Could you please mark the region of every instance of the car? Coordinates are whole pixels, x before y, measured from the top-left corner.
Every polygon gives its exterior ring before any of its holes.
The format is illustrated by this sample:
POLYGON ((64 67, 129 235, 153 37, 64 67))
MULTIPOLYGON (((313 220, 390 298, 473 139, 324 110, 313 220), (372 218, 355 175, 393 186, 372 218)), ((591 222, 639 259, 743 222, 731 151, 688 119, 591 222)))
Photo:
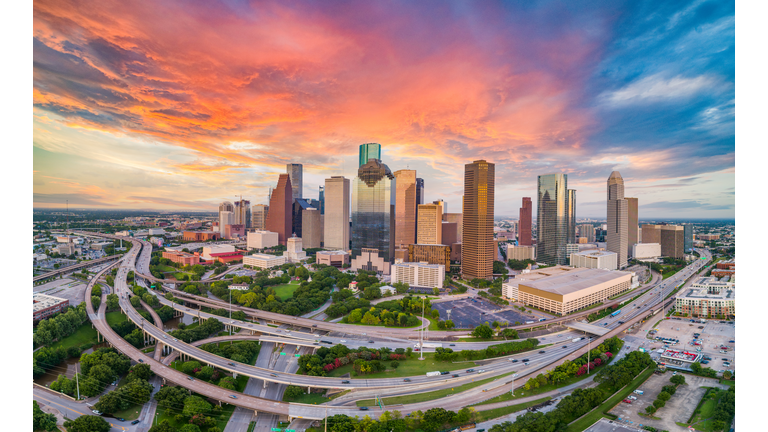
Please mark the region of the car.
POLYGON ((629 397, 628 395, 628 399, 635 400, 637 400, 637 397, 635 396, 630 395, 629 397))
POLYGON ((278 377, 277 376, 275 373, 270 373, 270 376, 274 377, 278 377))
POLYGON ((369 409, 369 408, 365 406, 361 407, 360 406, 359 410, 364 411, 370 410, 369 409))
POLYGON ((371 344, 375 342, 373 340, 369 340, 368 343, 372 343, 371 344))
POLYGON ((117 418, 117 420, 121 421, 125 421, 125 419, 123 418, 117 418))
POLYGON ((346 343, 347 341, 343 339, 339 341, 341 342, 339 343, 346 343))
POLYGON ((138 361, 142 363, 144 362, 143 359, 139 359, 138 361))
POLYGON ((623 402, 629 404, 631 404, 632 403, 630 399, 624 399, 623 402))
POLYGON ((546 352, 542 350, 543 351, 539 351, 539 354, 543 354, 546 352))
POLYGON ((735 343, 735 340, 730 340, 729 343, 735 343))
POLYGON ((234 363, 230 362, 226 363, 230 366, 234 366, 232 367, 236 366, 234 363))
POLYGON ((527 362, 530 360, 526 358, 527 359, 522 359, 523 362, 527 362))
POLYGON ((406 378, 402 381, 406 382, 410 382, 411 380, 410 378, 406 378))
POLYGON ((459 375, 457 374, 452 374, 452 377, 459 377, 459 375))
POLYGON ((317 324, 314 324, 311 326, 316 328, 317 326, 317 324))
POLYGON ((476 371, 473 369, 467 369, 466 372, 469 373, 476 371))
POLYGON ((348 384, 351 382, 348 380, 342 380, 342 382, 340 383, 344 384, 348 384))
POLYGON ((562 348, 569 348, 567 347, 569 346, 566 345, 562 346, 562 348))
POLYGON ((527 362, 525 362, 524 365, 529 365, 529 363, 527 362))
POLYGON ((609 325, 608 324, 607 322, 602 324, 605 326, 609 325))
POLYGON ((485 371, 486 370, 481 369, 476 372, 478 373, 484 373, 485 371))
POLYGON ((237 399, 237 396, 235 395, 231 395, 228 397, 235 399, 237 399))
POLYGON ((414 350, 415 352, 419 352, 420 350, 420 348, 415 348, 414 350))
POLYGON ((194 379, 193 377, 189 376, 186 378, 191 381, 195 380, 194 379))
POLYGON ((514 363, 518 362, 520 360, 515 359, 511 359, 511 362, 514 363))
POLYGON ((92 410, 92 412, 96 415, 102 415, 102 412, 96 410, 92 410))
POLYGON ((135 425, 139 423, 141 421, 137 419, 137 420, 132 421, 131 424, 131 425, 135 425))
POLYGON ((455 344, 449 344, 449 346, 455 346, 455 344))

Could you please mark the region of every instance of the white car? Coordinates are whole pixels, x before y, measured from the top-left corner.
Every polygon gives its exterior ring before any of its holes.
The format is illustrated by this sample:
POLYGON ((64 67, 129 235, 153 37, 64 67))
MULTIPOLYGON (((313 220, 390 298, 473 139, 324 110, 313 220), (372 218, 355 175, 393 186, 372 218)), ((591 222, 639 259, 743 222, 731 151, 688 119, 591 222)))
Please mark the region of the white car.
POLYGON ((345 343, 348 341, 341 339, 343 340, 340 340, 341 343, 345 343))

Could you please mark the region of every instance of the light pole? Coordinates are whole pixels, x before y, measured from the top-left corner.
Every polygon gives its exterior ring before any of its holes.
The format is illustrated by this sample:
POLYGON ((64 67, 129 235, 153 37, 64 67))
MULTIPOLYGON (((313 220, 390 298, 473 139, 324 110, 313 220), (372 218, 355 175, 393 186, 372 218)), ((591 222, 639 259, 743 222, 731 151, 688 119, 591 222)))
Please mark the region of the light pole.
POLYGON ((590 360, 591 342, 591 338, 592 340, 591 336, 588 340, 588 362, 587 367, 588 365, 588 370, 587 374, 589 374, 589 372, 590 366, 589 368, 590 360))
MULTIPOLYGON (((420 331, 420 336, 421 340, 419 346, 420 344, 420 356, 419 360, 423 360, 423 336, 424 330, 422 329, 421 333, 420 331)), ((423 324, 424 315, 425 301, 425 297, 421 299, 423 304, 422 311, 422 326, 423 324)))

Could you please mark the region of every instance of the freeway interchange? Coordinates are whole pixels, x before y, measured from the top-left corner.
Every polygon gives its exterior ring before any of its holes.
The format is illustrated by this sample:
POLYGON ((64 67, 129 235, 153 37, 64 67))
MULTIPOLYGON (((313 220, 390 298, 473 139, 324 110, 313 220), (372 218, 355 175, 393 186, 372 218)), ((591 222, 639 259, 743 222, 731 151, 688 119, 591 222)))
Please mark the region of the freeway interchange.
MULTIPOLYGON (((560 340, 542 350, 543 354, 533 351, 487 362, 482 368, 483 372, 468 373, 464 370, 449 370, 450 374, 436 377, 414 376, 407 378, 347 379, 301 375, 233 362, 176 339, 143 318, 131 305, 129 299, 132 294, 126 280, 129 271, 134 271, 137 278, 158 282, 148 271, 151 248, 148 243, 131 238, 132 249, 122 258, 115 282, 115 290, 119 297, 120 306, 130 319, 144 330, 146 335, 175 351, 215 367, 269 382, 307 387, 346 389, 372 389, 386 393, 410 391, 417 393, 447 386, 460 385, 477 380, 517 371, 516 383, 524 382, 523 377, 578 357, 587 351, 587 338, 572 343, 573 332, 559 335, 560 340), (526 364, 512 360, 530 359, 526 364)), ((90 292, 95 282, 115 265, 111 265, 100 272, 88 285, 86 296, 89 315, 97 330, 117 349, 135 361, 147 363, 158 376, 209 398, 251 410, 286 415, 292 418, 323 419, 327 415, 344 414, 353 416, 359 412, 356 407, 322 406, 279 402, 230 391, 190 377, 146 355, 123 340, 108 325, 104 317, 106 302, 102 302, 99 311, 94 311, 90 302, 90 292)), ((592 342, 597 343, 622 332, 651 313, 660 311, 659 301, 702 267, 710 257, 706 251, 699 251, 707 260, 698 260, 684 270, 648 290, 631 305, 626 305, 620 315, 600 320, 598 324, 611 330, 605 336, 594 338, 592 342)), ((315 333, 312 324, 323 322, 259 311, 255 315, 271 314, 260 318, 308 328, 310 332, 288 331, 245 321, 230 320, 173 304, 176 308, 204 319, 215 317, 227 325, 251 331, 254 339, 308 346, 318 339, 330 339, 315 333), (267 336, 255 336, 255 331, 267 336)), ((368 331, 369 337, 384 338, 390 342, 377 341, 370 345, 362 341, 359 345, 374 348, 414 342, 407 340, 407 330, 400 330, 406 339, 393 338, 390 331, 380 331, 368 331)), ((458 409, 465 405, 468 397, 480 395, 477 387, 468 391, 441 399, 441 405, 447 409, 458 409)), ((511 390, 514 384, 510 381, 506 381, 491 389, 483 389, 482 399, 491 398, 511 390)), ((435 406, 432 401, 405 405, 397 409, 406 413, 435 406)), ((209 299, 183 298, 199 305, 222 307, 209 299), (200 299, 209 300, 207 304, 200 299)), ((457 342, 456 350, 469 349, 468 343, 457 342)), ((351 333, 360 331, 359 325, 341 330, 351 333)), ((158 299, 165 304, 173 303, 158 295, 158 299)), ((374 417, 378 416, 378 409, 368 414, 374 417)), ((336 326, 322 330, 339 331, 336 326)), ((250 336, 239 333, 238 338, 250 336)))

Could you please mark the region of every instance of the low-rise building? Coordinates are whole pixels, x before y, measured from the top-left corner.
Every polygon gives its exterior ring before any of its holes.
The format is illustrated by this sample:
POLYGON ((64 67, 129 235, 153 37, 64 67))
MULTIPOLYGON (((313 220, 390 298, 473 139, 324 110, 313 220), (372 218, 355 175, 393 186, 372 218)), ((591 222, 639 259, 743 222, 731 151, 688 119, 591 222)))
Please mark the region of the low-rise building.
POLYGON ((735 316, 735 283, 729 282, 719 281, 717 277, 700 277, 686 289, 675 296, 675 308, 676 312, 697 317, 728 317, 735 316))
POLYGON ((162 252, 162 257, 170 260, 175 263, 178 263, 184 265, 195 265, 199 264, 200 260, 200 254, 196 252, 193 254, 181 251, 166 250, 162 252))
POLYGON ((247 237, 247 247, 250 251, 250 249, 261 249, 270 248, 278 245, 278 233, 268 231, 258 230, 256 231, 248 232, 247 237))
POLYGON ((202 249, 202 253, 201 255, 204 260, 209 261, 213 260, 212 254, 232 253, 235 252, 235 247, 230 244, 221 244, 223 245, 218 245, 204 246, 202 249))
POLYGON ((379 250, 372 248, 361 248, 361 254, 353 259, 350 264, 352 270, 358 270, 362 269, 368 271, 373 271, 379 274, 389 275, 391 270, 391 263, 379 255, 379 250))
POLYGON ((438 288, 443 288, 445 277, 445 266, 441 264, 436 264, 408 262, 394 264, 392 267, 392 281, 396 283, 401 282, 406 283, 413 287, 438 288))
POLYGON ((579 252, 570 254, 570 262, 572 267, 581 268, 596 268, 608 270, 617 270, 617 255, 615 252, 594 250, 589 250, 587 251, 579 252))
POLYGON ((535 260, 535 246, 519 246, 508 244, 507 247, 507 260, 517 260, 522 261, 530 259, 531 260, 535 260))
POLYGON ((225 263, 242 261, 243 257, 243 251, 236 251, 234 252, 227 252, 213 253, 209 254, 211 261, 216 262, 220 262, 225 263))
POLYGON ((287 249, 282 255, 286 258, 286 262, 293 263, 297 263, 307 259, 306 252, 303 251, 303 244, 302 239, 294 234, 292 237, 288 238, 286 243, 287 249))
POLYGON ((54 314, 61 312, 61 310, 69 305, 69 300, 42 294, 37 294, 33 294, 33 321, 36 322, 40 320, 45 319, 54 314))
POLYGON ((265 254, 252 254, 254 255, 243 256, 243 264, 263 269, 271 268, 285 264, 285 257, 265 254))
POLYGON ((335 267, 340 269, 349 264, 349 253, 345 251, 339 250, 333 251, 318 251, 315 256, 317 264, 323 264, 335 267))
POLYGON ((661 244, 657 243, 638 243, 633 245, 632 246, 632 254, 633 258, 640 260, 655 260, 661 257, 661 244))
POLYGON ((451 247, 446 245, 438 244, 413 244, 408 246, 408 262, 426 262, 430 264, 441 264, 446 268, 450 269, 451 253, 451 247))
POLYGON ((220 232, 216 231, 184 231, 182 239, 185 241, 192 241, 201 242, 211 240, 216 240, 221 239, 220 232))
POLYGON ((228 286, 228 289, 233 290, 241 290, 239 291, 247 290, 249 289, 249 285, 244 283, 240 283, 242 284, 232 284, 228 286))

